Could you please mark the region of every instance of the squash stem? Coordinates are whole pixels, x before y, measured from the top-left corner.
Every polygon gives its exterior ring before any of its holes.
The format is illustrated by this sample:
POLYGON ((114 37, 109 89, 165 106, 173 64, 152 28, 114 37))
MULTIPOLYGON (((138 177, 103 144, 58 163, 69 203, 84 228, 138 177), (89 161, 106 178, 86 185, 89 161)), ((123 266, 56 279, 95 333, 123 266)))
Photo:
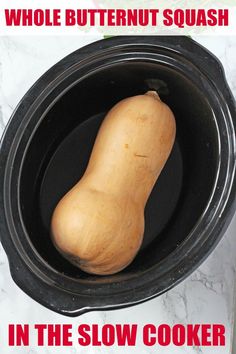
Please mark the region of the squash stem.
POLYGON ((145 94, 145 95, 149 95, 149 96, 153 97, 153 98, 158 100, 161 101, 161 100, 157 92, 153 90, 149 90, 151 91, 147 91, 145 94))

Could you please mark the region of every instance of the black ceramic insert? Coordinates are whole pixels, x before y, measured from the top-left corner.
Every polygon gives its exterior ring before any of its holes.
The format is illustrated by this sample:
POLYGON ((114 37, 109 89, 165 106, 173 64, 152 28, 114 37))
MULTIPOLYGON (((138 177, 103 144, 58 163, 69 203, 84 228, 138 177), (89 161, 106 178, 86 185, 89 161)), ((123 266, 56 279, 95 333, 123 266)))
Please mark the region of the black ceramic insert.
POLYGON ((68 56, 43 75, 23 98, 13 115, 2 139, 0 162, 0 182, 1 240, 8 256, 13 279, 30 296, 45 306, 60 313, 73 316, 90 310, 123 307, 135 304, 161 294, 182 280, 200 264, 213 249, 223 234, 232 217, 235 206, 235 122, 236 116, 234 100, 226 82, 221 64, 212 54, 187 37, 138 37, 115 37, 97 42, 82 48, 68 56), (107 111, 117 102, 126 97, 144 93, 149 89, 156 89, 175 114, 177 126, 177 136, 173 151, 153 190, 145 210, 145 233, 142 248, 132 264, 120 273, 110 276, 97 276, 84 273, 64 259, 52 245, 50 237, 50 221, 53 210, 60 199, 80 178, 85 170, 98 129, 107 111))

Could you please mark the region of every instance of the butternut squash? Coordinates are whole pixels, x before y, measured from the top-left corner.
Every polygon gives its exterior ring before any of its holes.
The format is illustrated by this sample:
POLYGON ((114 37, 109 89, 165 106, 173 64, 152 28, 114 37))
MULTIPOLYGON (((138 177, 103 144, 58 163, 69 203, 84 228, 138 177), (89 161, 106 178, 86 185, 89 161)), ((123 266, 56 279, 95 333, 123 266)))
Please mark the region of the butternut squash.
POLYGON ((79 181, 60 201, 54 211, 51 224, 51 231, 54 244, 63 255, 78 267, 87 272, 101 275, 112 274, 120 271, 131 263, 140 248, 144 232, 144 208, 153 187, 171 151, 175 138, 176 125, 174 115, 168 106, 161 101, 157 93, 149 90, 146 94, 127 98, 116 104, 107 114, 99 130, 87 168, 83 176, 79 181))

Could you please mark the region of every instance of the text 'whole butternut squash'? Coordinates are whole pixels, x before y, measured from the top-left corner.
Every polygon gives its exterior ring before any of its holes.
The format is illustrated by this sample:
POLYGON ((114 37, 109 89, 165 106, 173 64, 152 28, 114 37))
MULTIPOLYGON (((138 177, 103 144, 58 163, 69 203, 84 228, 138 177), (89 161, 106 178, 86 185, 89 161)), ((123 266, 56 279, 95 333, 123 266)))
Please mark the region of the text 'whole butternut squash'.
POLYGON ((173 113, 167 105, 162 102, 155 91, 149 91, 145 94, 127 98, 116 104, 107 114, 99 130, 86 171, 79 181, 59 202, 53 214, 51 226, 51 231, 54 244, 61 253, 74 264, 86 272, 103 275, 119 272, 133 260, 141 245, 144 232, 144 210, 147 200, 156 181, 171 151, 175 138, 176 127, 173 113))

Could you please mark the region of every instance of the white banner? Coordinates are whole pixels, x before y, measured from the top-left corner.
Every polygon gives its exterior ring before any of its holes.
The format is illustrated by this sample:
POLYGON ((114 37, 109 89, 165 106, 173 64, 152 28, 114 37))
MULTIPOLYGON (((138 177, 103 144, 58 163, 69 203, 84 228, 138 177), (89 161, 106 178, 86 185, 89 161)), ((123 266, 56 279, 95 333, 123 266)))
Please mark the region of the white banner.
POLYGON ((1 0, 0 7, 0 35, 7 35, 28 34, 32 35, 41 34, 48 34, 52 35, 61 34, 101 34, 105 35, 130 34, 149 34, 153 35, 162 34, 184 35, 199 34, 225 35, 236 34, 236 0, 221 0, 216 1, 212 0, 168 0, 82 0, 1 0))

